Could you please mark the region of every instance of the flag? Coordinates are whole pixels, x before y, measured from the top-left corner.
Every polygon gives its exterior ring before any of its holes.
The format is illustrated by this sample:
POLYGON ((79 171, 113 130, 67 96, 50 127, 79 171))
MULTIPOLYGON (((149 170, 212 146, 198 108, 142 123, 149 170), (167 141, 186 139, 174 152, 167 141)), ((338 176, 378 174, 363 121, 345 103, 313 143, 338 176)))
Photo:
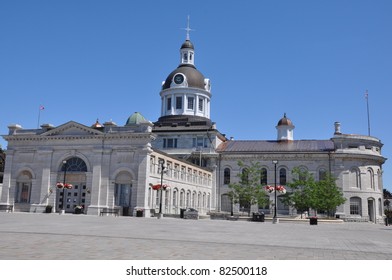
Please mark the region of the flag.
POLYGON ((366 90, 365 94, 365 98, 368 99, 368 90, 366 90))
POLYGON ((42 105, 40 105, 39 110, 44 110, 46 108, 42 105))

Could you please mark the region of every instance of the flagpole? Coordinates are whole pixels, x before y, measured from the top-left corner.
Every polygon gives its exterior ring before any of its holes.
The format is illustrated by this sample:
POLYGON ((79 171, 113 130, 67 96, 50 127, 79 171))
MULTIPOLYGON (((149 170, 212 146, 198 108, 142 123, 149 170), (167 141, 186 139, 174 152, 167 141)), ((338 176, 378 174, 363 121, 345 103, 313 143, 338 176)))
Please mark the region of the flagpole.
POLYGON ((37 129, 39 129, 40 125, 40 113, 43 109, 44 111, 44 106, 42 105, 39 106, 38 116, 37 125, 37 129))
POLYGON ((37 125, 37 129, 39 129, 40 118, 41 106, 39 106, 38 115, 37 125))
POLYGON ((370 136, 370 118, 369 107, 369 103, 368 90, 366 90, 365 95, 367 106, 367 112, 368 128, 368 136, 370 136))

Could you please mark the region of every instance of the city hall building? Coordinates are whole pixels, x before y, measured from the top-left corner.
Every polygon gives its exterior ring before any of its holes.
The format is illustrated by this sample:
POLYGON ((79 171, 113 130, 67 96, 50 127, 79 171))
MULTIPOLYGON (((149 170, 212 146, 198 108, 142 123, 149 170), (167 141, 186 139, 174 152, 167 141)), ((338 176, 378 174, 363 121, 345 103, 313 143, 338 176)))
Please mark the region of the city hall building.
MULTIPOLYGON (((19 125, 10 125, 8 135, 3 136, 8 142, 5 165, 3 186, 0 190, 0 207, 12 206, 13 211, 43 212, 47 205, 53 205, 53 211, 73 212, 75 208, 82 206, 85 214, 98 215, 105 209, 120 209, 120 215, 135 215, 141 211, 146 218, 160 211, 165 214, 179 214, 181 208, 191 207, 197 209, 200 213, 241 211, 241 205, 232 205, 228 196, 229 184, 236 181, 241 170, 237 161, 241 161, 246 165, 256 162, 260 163, 261 184, 271 185, 275 183, 275 166, 277 171, 277 184, 285 185, 292 180, 291 172, 295 166, 308 171, 318 180, 330 173, 337 178, 337 184, 347 201, 336 209, 336 214, 347 220, 381 222, 383 214, 382 192, 382 166, 386 159, 381 155, 382 143, 376 137, 342 133, 340 123, 331 123, 331 138, 320 140, 296 140, 294 136, 294 124, 285 114, 277 123, 275 140, 228 140, 211 119, 211 83, 195 66, 195 49, 188 32, 187 38, 180 48, 180 63, 163 81, 160 93, 161 103, 161 117, 155 122, 146 121, 140 113, 135 113, 121 126, 112 122, 98 123, 88 126, 72 121, 58 126, 42 125, 40 129, 24 129, 19 125), (57 188, 57 183, 72 184, 71 189, 57 188), (157 185, 164 188, 161 199, 157 185)), ((284 206, 278 198, 278 215, 295 215, 295 210, 284 206)), ((268 215, 271 204, 263 207, 268 215)))

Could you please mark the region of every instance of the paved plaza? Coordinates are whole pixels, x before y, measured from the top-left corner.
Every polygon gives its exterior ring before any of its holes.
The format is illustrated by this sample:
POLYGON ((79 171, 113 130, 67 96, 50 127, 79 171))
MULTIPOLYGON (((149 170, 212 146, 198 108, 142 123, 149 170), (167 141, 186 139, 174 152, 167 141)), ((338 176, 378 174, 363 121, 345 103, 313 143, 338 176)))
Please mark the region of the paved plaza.
POLYGON ((90 260, 165 259, 170 260, 207 259, 222 260, 232 259, 296 260, 392 260, 392 226, 377 225, 368 223, 347 223, 337 224, 321 223, 312 226, 307 223, 282 222, 274 225, 269 221, 264 222, 230 221, 202 219, 198 220, 189 220, 170 218, 157 219, 150 218, 74 215, 19 213, 2 213, 0 215, 0 259, 5 260, 58 260, 62 259, 71 260, 79 259, 90 260))

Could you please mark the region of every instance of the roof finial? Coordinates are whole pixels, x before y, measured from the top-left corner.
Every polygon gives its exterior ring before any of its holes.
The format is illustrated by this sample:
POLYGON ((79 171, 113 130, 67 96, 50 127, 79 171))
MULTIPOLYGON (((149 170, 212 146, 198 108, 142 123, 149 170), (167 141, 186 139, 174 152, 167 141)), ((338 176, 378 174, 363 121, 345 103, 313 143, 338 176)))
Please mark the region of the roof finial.
POLYGON ((187 19, 187 27, 182 29, 186 30, 186 40, 190 41, 190 31, 194 31, 194 29, 191 29, 190 26, 190 17, 188 14, 187 19))

